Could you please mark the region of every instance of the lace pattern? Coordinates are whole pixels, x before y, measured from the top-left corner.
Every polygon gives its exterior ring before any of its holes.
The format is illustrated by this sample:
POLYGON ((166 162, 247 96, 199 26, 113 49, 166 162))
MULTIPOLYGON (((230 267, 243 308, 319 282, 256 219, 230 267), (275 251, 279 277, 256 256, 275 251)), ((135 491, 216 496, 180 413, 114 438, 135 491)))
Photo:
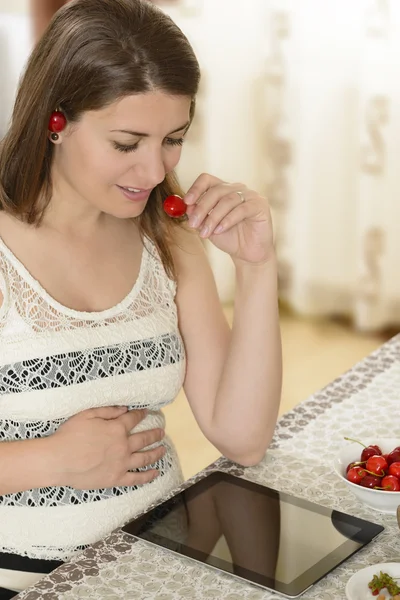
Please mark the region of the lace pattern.
MULTIPOLYGON (((14 256, 0 239, 0 271, 5 281, 5 298, 3 311, 0 307, 0 334, 6 323, 8 314, 13 309, 27 326, 25 334, 31 333, 31 335, 43 334, 48 335, 50 331, 59 332, 85 328, 96 328, 135 321, 154 314, 176 328, 176 309, 173 299, 175 291, 175 283, 168 279, 154 245, 147 240, 144 247, 142 262, 138 279, 127 297, 115 307, 101 312, 79 312, 61 305, 49 295, 14 256)), ((8 341, 7 336, 3 336, 4 342, 8 341)))
MULTIPOLYGON (((73 504, 74 505, 101 501, 120 496, 136 490, 141 486, 121 487, 106 488, 95 490, 78 490, 68 487, 58 487, 40 488, 14 494, 0 496, 0 506, 41 507, 56 507, 73 504)), ((163 477, 173 466, 170 458, 167 454, 154 464, 144 468, 135 469, 133 472, 145 471, 149 469, 157 469, 160 473, 159 477, 163 477)))
MULTIPOLYGON (((0 313, 0 401, 4 400, 3 406, 14 406, 14 400, 23 409, 32 405, 32 397, 41 399, 31 417, 11 418, 4 407, 0 425, 0 442, 41 438, 55 433, 66 418, 48 418, 48 407, 73 399, 78 410, 104 405, 102 382, 106 379, 110 382, 107 393, 110 404, 125 404, 129 396, 129 409, 148 408, 153 412, 141 424, 142 428, 162 427, 165 419, 159 409, 175 397, 184 378, 185 353, 177 322, 177 312, 174 300, 175 284, 168 279, 155 248, 150 242, 146 242, 138 278, 130 293, 116 307, 97 313, 78 312, 61 305, 48 294, 0 240, 0 285, 5 298, 0 313), (27 349, 35 358, 23 359, 27 349), (22 360, 14 360, 16 348, 22 360), (122 324, 130 326, 116 328, 122 324)), ((11 507, 36 508, 70 507, 87 504, 87 519, 90 524, 90 502, 99 508, 100 501, 114 499, 127 514, 137 511, 155 492, 146 492, 142 486, 89 490, 77 490, 67 487, 42 488, 0 496, 0 508, 7 510, 11 507), (126 507, 118 503, 127 494, 126 507), (137 492, 138 501, 132 502, 132 492, 137 492)), ((179 475, 179 462, 171 442, 166 437, 162 442, 167 451, 164 457, 147 468, 156 468, 161 473, 152 489, 169 490, 179 475)), ((22 539, 17 542, 25 545, 33 556, 36 540, 22 539)), ((102 526, 115 522, 116 515, 108 514, 102 526)), ((64 549, 60 556, 67 556, 71 552, 64 549)), ((61 543, 54 532, 55 545, 61 543)), ((71 543, 79 540, 71 533, 71 543)), ((37 518, 32 510, 32 519, 37 518)), ((93 533, 98 525, 93 524, 93 533)))
POLYGON ((183 357, 183 350, 180 338, 174 334, 167 334, 155 339, 140 340, 101 348, 94 348, 79 352, 74 352, 30 360, 0 367, 0 394, 19 393, 35 390, 55 389, 66 386, 77 385, 101 378, 105 378, 157 368, 178 363, 183 357))

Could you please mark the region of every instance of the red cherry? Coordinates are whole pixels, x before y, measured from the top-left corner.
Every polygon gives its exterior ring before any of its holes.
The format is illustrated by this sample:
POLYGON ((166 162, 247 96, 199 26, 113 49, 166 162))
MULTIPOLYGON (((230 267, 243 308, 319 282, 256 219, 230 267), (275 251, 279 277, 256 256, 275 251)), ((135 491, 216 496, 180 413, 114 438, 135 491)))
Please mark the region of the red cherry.
POLYGON ((367 460, 366 466, 366 470, 373 474, 378 475, 376 476, 381 476, 385 475, 388 468, 388 464, 384 457, 375 455, 371 457, 367 460))
POLYGON ((359 485, 367 488, 371 488, 380 487, 382 479, 379 476, 369 475, 368 474, 361 480, 359 485))
POLYGON ((360 484, 361 480, 367 475, 366 471, 362 468, 358 467, 353 467, 348 471, 347 476, 347 480, 351 482, 356 484, 360 484))
POLYGON ((361 461, 367 460, 371 457, 373 456, 382 455, 382 452, 378 445, 371 445, 363 449, 361 456, 361 461))
POLYGON ((358 461, 356 461, 349 464, 346 469, 346 473, 348 473, 349 470, 354 467, 360 467, 361 465, 365 465, 366 461, 362 462, 358 461))
POLYGON ((366 461, 372 456, 378 455, 382 455, 382 452, 378 445, 371 445, 367 447, 361 442, 358 440, 352 439, 354 438, 344 437, 345 440, 360 444, 364 448, 361 454, 360 462, 361 461, 362 462, 366 461))
POLYGON ((388 455, 388 463, 390 464, 396 462, 400 462, 400 447, 395 447, 388 455))
POLYGON ((388 474, 391 475, 392 475, 400 479, 400 462, 394 462, 389 465, 388 474))
POLYGON ((67 122, 66 118, 64 114, 58 111, 54 111, 51 116, 49 122, 49 131, 56 133, 58 133, 64 130, 66 126, 67 122))
POLYGON ((169 195, 164 201, 163 206, 164 210, 170 217, 177 218, 181 217, 186 214, 187 206, 181 197, 177 195, 169 195))
POLYGON ((392 475, 386 475, 381 481, 381 487, 387 490, 388 491, 400 491, 400 482, 398 478, 392 475))

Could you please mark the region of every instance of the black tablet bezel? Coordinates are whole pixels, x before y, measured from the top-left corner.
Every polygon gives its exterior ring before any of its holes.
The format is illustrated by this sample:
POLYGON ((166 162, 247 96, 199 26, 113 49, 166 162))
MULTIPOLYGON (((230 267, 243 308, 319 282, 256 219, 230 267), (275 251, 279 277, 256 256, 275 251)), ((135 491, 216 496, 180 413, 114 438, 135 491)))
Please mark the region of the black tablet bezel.
POLYGON ((220 471, 216 471, 202 479, 123 527, 123 531, 135 537, 157 545, 204 564, 218 569, 232 575, 232 567, 234 567, 234 575, 256 585, 260 586, 292 598, 298 597, 314 584, 371 541, 384 530, 383 526, 315 504, 305 500, 220 471), (205 554, 195 549, 151 532, 145 530, 147 526, 154 525, 156 512, 163 515, 168 514, 177 503, 186 502, 200 494, 221 481, 230 483, 274 498, 328 517, 333 517, 342 527, 348 525, 360 529, 357 533, 294 580, 288 584, 267 577, 239 566, 205 554), (360 544, 359 548, 354 548, 354 542, 360 544))

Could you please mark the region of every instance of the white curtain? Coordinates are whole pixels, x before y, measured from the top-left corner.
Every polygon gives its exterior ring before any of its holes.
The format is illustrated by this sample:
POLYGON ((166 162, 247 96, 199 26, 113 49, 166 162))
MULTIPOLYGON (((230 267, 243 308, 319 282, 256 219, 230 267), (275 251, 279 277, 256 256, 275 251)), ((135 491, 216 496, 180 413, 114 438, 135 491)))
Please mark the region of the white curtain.
MULTIPOLYGON (((200 170, 207 170, 229 180, 241 180, 268 194, 273 210, 279 265, 281 297, 300 313, 310 315, 350 315, 359 329, 373 330, 400 323, 400 287, 397 276, 397 262, 400 256, 400 205, 397 196, 400 185, 400 2, 396 0, 338 0, 331 2, 306 0, 199 0, 197 14, 190 19, 180 16, 176 7, 174 16, 193 42, 201 59, 205 80, 202 102, 203 110, 195 139, 190 144, 180 173, 187 183, 200 170)), ((229 301, 234 295, 234 276, 228 259, 214 250, 209 250, 222 300, 229 301)))
MULTIPOLYGON (((278 255, 281 297, 300 313, 319 316, 335 314, 351 316, 359 329, 374 330, 400 323, 400 286, 397 280, 397 261, 400 256, 400 205, 397 195, 400 184, 400 0, 390 0, 234 0, 163 0, 162 5, 187 34, 200 59, 203 75, 197 118, 186 145, 179 173, 185 188, 204 170, 231 181, 242 181, 268 195, 272 206, 278 255)), ((0 102, 0 134, 10 109, 17 79, 29 47, 28 16, 0 15, 0 44, 3 81, 0 102)), ((208 245, 209 253, 222 302, 231 301, 234 294, 234 274, 229 258, 208 245)))
POLYGON ((6 131, 11 113, 19 78, 30 51, 32 42, 30 23, 26 13, 2 11, 2 7, 5 3, 4 0, 0 6, 0 119, 0 140, 6 131))
POLYGON ((269 13, 275 32, 276 63, 269 77, 267 97, 275 96, 274 110, 269 123, 271 150, 269 156, 274 164, 273 179, 269 192, 276 216, 281 274, 281 295, 299 312, 313 315, 336 314, 352 315, 357 328, 373 330, 400 322, 400 288, 397 282, 397 260, 400 255, 399 237, 396 231, 400 213, 397 191, 400 185, 398 160, 399 128, 395 126, 399 116, 400 84, 397 76, 399 64, 400 3, 388 0, 322 3, 317 0, 302 0, 288 4, 285 13, 279 13, 281 2, 269 13), (284 151, 273 153, 276 146, 284 151), (280 71, 280 82, 274 73, 280 71))

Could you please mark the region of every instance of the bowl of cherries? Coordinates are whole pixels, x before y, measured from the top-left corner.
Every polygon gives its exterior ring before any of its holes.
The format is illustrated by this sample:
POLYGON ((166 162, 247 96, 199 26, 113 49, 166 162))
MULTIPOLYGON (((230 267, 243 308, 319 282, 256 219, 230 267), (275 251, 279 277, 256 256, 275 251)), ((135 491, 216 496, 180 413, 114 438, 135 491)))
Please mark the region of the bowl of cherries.
POLYGON ((371 508, 384 513, 395 514, 400 502, 400 439, 390 438, 372 440, 369 445, 349 438, 345 438, 349 443, 342 447, 334 462, 334 468, 336 473, 345 483, 349 489, 358 499, 371 508))

